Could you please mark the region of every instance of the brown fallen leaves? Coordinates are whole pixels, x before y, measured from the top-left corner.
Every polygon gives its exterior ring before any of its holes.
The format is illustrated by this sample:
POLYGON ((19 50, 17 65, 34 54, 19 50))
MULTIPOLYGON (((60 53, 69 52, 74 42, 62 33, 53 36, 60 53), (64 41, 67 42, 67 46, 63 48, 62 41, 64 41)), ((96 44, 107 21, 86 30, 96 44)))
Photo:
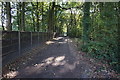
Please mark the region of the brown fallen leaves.
MULTIPOLYGON (((78 41, 77 43, 75 39, 70 39, 72 40, 70 44, 71 44, 71 47, 72 45, 74 49, 75 47, 76 53, 77 56, 75 56, 79 58, 77 59, 81 60, 79 61, 84 63, 88 65, 86 66, 89 66, 90 74, 88 71, 87 75, 88 74, 90 78, 120 78, 120 74, 111 69, 110 65, 106 64, 108 63, 102 63, 104 62, 90 57, 90 55, 85 53, 86 52, 84 52, 78 50, 78 45, 77 47, 78 43, 78 41)), ((80 43, 79 45, 81 45, 80 43)))

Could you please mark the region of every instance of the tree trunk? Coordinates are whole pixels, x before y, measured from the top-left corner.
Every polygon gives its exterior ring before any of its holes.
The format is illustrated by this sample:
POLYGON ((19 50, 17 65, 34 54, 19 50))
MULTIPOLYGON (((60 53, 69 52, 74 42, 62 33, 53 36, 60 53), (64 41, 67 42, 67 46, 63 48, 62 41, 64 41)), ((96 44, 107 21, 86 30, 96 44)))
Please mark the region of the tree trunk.
POLYGON ((21 14, 21 31, 25 31, 25 2, 22 2, 21 5, 22 9, 21 14))
POLYGON ((69 29, 70 29, 70 33, 73 26, 73 14, 71 9, 71 24, 70 22, 71 26, 69 29))
POLYGON ((21 29, 20 19, 21 21, 20 17, 21 18, 20 14, 21 4, 19 2, 17 5, 17 21, 18 29, 20 32, 21 29))
MULTIPOLYGON (((54 30, 53 31, 54 27, 54 12, 55 2, 52 2, 52 6, 49 7, 49 12, 48 16, 49 14, 48 19, 48 30, 49 32, 53 32, 54 30)), ((51 6, 51 3, 50 4, 51 6)))
POLYGON ((5 29, 3 23, 4 25, 4 2, 2 2, 2 8, 1 13, 1 17, 2 27, 4 31, 5 29))
POLYGON ((35 23, 34 12, 32 10, 32 15, 33 27, 35 33, 35 23))
POLYGON ((84 44, 87 44, 89 41, 89 35, 88 30, 90 26, 90 2, 85 2, 84 5, 83 10, 84 14, 83 19, 83 38, 84 44))
POLYGON ((43 14, 44 8, 43 10, 44 3, 42 1, 42 28, 44 23, 43 20, 43 14))
POLYGON ((36 30, 35 20, 34 11, 33 12, 34 8, 35 10, 34 5, 31 1, 32 7, 33 11, 32 9, 32 15, 33 27, 34 33, 36 30))
MULTIPOLYGON (((119 54, 120 50, 119 52, 120 49, 120 34, 119 36, 120 32, 120 27, 119 29, 120 25, 120 2, 118 2, 118 53, 117 51, 118 55, 117 59, 118 57, 118 62, 120 62, 120 57, 119 59, 120 53, 119 54)), ((119 67, 118 71, 119 70, 120 73, 120 67, 119 67)), ((120 63, 119 65, 120 66, 120 63)))
POLYGON ((37 31, 39 31, 39 12, 38 1, 37 3, 37 9, 36 13, 37 21, 37 31))
POLYGON ((11 16, 11 7, 10 2, 6 2, 6 19, 7 17, 6 22, 6 28, 8 31, 12 31, 11 16))

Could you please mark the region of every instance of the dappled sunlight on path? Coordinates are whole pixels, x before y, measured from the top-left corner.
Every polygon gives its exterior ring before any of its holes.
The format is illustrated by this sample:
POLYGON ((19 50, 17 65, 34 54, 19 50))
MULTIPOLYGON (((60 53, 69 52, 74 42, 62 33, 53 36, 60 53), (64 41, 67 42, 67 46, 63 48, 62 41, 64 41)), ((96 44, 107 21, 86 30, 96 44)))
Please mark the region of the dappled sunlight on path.
MULTIPOLYGON (((46 42, 47 46, 47 47, 37 53, 37 55, 33 55, 35 56, 29 61, 29 59, 26 63, 25 62, 23 67, 23 65, 19 66, 20 68, 16 70, 10 72, 4 75, 5 77, 14 78, 85 78, 98 77, 98 75, 95 71, 102 66, 96 66, 94 59, 89 59, 83 56, 83 52, 80 52, 76 51, 75 47, 72 40, 71 40, 66 37, 67 38, 61 37, 57 37, 59 38, 54 38, 53 40, 49 41, 46 42)), ((102 78, 111 76, 104 71, 102 72, 105 73, 101 75, 102 78)))

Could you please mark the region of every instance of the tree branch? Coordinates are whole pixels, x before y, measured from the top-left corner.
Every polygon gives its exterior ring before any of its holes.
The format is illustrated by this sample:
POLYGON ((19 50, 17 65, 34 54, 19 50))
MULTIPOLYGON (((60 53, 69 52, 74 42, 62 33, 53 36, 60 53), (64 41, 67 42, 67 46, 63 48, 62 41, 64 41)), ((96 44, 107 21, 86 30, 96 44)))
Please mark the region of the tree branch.
POLYGON ((55 5, 55 7, 60 8, 66 10, 74 8, 79 8, 79 9, 83 7, 83 5, 79 6, 73 7, 68 8, 62 7, 59 5, 55 5))

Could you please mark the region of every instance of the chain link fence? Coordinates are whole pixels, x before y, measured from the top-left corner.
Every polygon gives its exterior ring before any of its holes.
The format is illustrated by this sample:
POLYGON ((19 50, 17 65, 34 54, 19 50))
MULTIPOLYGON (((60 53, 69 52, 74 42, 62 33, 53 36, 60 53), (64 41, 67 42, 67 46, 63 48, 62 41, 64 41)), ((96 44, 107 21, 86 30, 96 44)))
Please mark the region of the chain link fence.
POLYGON ((27 32, 11 31, 2 31, 2 39, 0 40, 2 43, 2 47, 1 46, 0 48, 2 48, 2 61, 3 66, 8 63, 17 58, 21 56, 27 51, 38 46, 42 46, 46 41, 51 39, 53 38, 53 34, 52 33, 44 32, 27 32))

